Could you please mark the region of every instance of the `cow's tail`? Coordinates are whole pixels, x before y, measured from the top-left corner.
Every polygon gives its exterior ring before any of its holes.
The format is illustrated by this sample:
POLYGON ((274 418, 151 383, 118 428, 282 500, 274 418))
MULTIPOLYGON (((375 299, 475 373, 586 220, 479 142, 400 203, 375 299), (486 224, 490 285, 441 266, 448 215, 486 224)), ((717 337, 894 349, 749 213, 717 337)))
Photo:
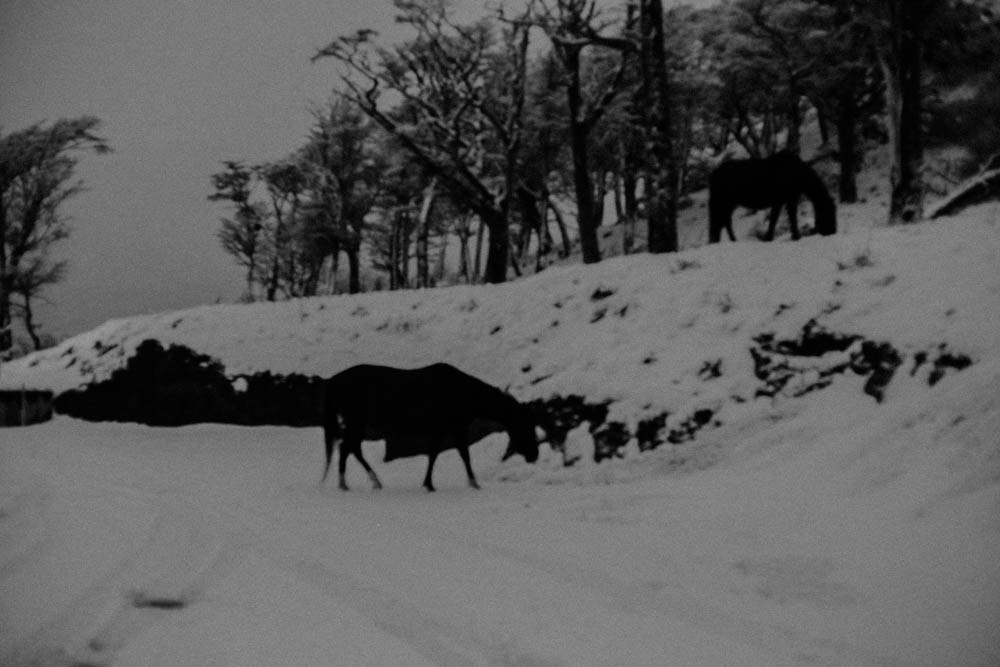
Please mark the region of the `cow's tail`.
POLYGON ((328 382, 323 400, 322 420, 325 450, 325 465, 321 483, 325 482, 328 475, 337 441, 340 440, 341 431, 339 417, 334 407, 337 400, 335 388, 333 382, 328 382))

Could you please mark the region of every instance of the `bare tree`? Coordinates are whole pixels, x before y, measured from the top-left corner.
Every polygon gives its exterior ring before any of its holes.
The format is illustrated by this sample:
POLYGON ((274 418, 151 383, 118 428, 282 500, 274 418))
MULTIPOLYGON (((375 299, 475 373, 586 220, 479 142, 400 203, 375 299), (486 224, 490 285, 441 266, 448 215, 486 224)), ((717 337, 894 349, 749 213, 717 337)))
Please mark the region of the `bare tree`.
POLYGON ((531 22, 542 28, 552 43, 564 73, 571 150, 573 159, 573 175, 579 232, 584 263, 599 262, 601 255, 596 229, 599 223, 589 156, 589 141, 591 132, 607 111, 615 98, 624 88, 628 59, 627 54, 634 49, 634 43, 622 35, 624 26, 601 11, 597 0, 538 0, 531 13, 531 22), (583 76, 585 50, 594 47, 611 49, 619 53, 618 64, 597 92, 586 96, 583 76))
POLYGON ((504 32, 499 49, 492 24, 484 20, 469 26, 452 22, 444 2, 395 0, 400 20, 415 30, 416 39, 393 48, 381 48, 373 41, 374 33, 370 30, 339 38, 318 52, 312 60, 331 56, 345 67, 342 76, 346 96, 389 133, 457 198, 467 202, 489 229, 490 239, 485 278, 489 282, 502 282, 506 277, 509 248, 508 219, 520 147, 528 37, 527 29, 514 24, 504 32))
POLYGON ((354 104, 345 99, 334 99, 323 109, 314 112, 315 122, 304 155, 312 174, 310 203, 320 241, 334 253, 342 250, 348 258, 348 291, 355 294, 361 290, 360 252, 366 226, 365 218, 374 206, 379 195, 383 161, 374 142, 372 125, 354 104))
POLYGON ((912 222, 920 220, 923 215, 923 187, 921 173, 923 158, 923 144, 921 123, 922 105, 921 80, 922 76, 924 17, 935 0, 880 0, 869 4, 864 13, 872 30, 885 85, 891 155, 891 197, 889 215, 889 223, 912 222))
POLYGON ((21 297, 20 310, 22 321, 35 349, 41 349, 43 345, 43 340, 39 332, 38 324, 35 319, 33 304, 45 287, 61 282, 65 276, 68 265, 65 261, 50 262, 47 248, 41 250, 30 259, 19 273, 14 283, 13 290, 21 297))
POLYGON ((59 212, 64 202, 84 190, 81 182, 72 180, 78 160, 74 153, 81 150, 92 150, 100 154, 111 151, 107 141, 96 134, 101 123, 97 118, 86 116, 80 118, 59 120, 48 126, 37 124, 21 131, 6 135, 0 134, 0 352, 9 350, 13 341, 10 327, 12 320, 11 296, 19 291, 23 295, 26 290, 33 296, 44 287, 63 277, 64 270, 44 272, 49 280, 27 279, 27 273, 41 261, 55 243, 69 237, 68 219, 59 212))
POLYGON ((215 192, 207 198, 211 201, 228 201, 236 208, 232 218, 223 218, 218 233, 219 240, 224 250, 235 258, 238 263, 246 269, 246 286, 243 298, 248 301, 254 300, 254 287, 258 272, 258 264, 262 252, 264 225, 267 213, 262 204, 252 202, 251 198, 254 185, 254 170, 238 161, 224 161, 225 170, 212 175, 211 179, 215 192))
POLYGON ((266 300, 276 301, 279 289, 283 290, 286 296, 301 296, 302 243, 300 213, 306 186, 306 175, 301 164, 295 158, 283 161, 258 165, 254 169, 266 189, 270 208, 270 218, 274 223, 267 228, 269 239, 269 265, 264 268, 265 274, 263 278, 266 300))
POLYGON ((641 94, 648 160, 647 181, 648 245, 649 252, 676 252, 678 248, 677 221, 677 203, 679 188, 678 157, 674 154, 672 109, 665 51, 662 4, 660 0, 642 0, 640 8, 641 64, 642 77, 641 94))

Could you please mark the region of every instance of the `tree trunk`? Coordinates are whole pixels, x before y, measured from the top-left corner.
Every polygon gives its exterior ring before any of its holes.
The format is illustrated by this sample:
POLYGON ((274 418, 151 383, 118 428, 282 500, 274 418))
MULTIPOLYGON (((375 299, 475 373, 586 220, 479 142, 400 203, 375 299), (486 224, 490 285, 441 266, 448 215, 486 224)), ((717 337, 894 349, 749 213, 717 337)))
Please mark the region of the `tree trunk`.
POLYGON ((530 247, 531 233, 536 231, 539 243, 537 254, 541 255, 548 251, 543 242, 544 237, 542 216, 540 210, 540 203, 528 188, 522 186, 517 188, 518 201, 521 213, 522 224, 517 245, 517 259, 521 260, 530 247))
POLYGON ((821 146, 827 146, 830 140, 830 131, 828 118, 822 111, 818 111, 817 115, 817 119, 821 140, 821 146))
POLYGON ((888 114, 891 156, 891 198, 889 216, 889 224, 918 222, 923 216, 923 190, 920 173, 923 157, 923 147, 921 125, 921 87, 922 63, 921 40, 922 33, 921 16, 924 3, 910 0, 887 0, 888 20, 888 37, 877 41, 877 49, 886 84, 886 101, 888 114))
POLYGON ((572 253, 572 248, 568 233, 566 222, 561 212, 550 199, 547 199, 548 207, 553 213, 556 219, 558 229, 559 228, 562 241, 562 248, 561 257, 566 258, 572 253))
POLYGON ((349 276, 348 285, 348 293, 353 294, 360 293, 361 289, 360 278, 360 245, 356 240, 352 240, 344 250, 347 255, 349 276))
POLYGON ((41 339, 37 332, 37 328, 34 319, 33 309, 31 303, 31 297, 27 294, 22 294, 23 300, 23 321, 26 328, 27 332, 31 339, 35 350, 40 350, 42 346, 41 339))
POLYGON ((673 136, 668 77, 665 59, 662 0, 642 0, 640 10, 643 108, 645 112, 646 145, 651 164, 647 175, 648 249, 652 253, 674 252, 678 249, 677 214, 678 184, 676 158, 673 153, 673 136))
POLYGON ((270 302, 276 301, 279 281, 279 243, 276 241, 270 269, 270 273, 268 279, 266 293, 266 300, 270 302))
POLYGON ((620 168, 620 164, 618 169, 613 172, 613 201, 615 209, 616 220, 619 222, 623 221, 625 216, 622 194, 620 168))
POLYGON ((0 274, 0 353, 10 350, 13 345, 13 335, 11 330, 12 320, 11 297, 13 284, 13 280, 12 276, 8 276, 5 269, 4 274, 0 274))
POLYGON ((623 176, 624 194, 624 208, 626 217, 635 218, 638 213, 638 200, 637 195, 638 177, 636 171, 630 167, 625 170, 623 176))
POLYGON ((801 122, 802 122, 799 97, 795 96, 794 100, 790 101, 788 112, 788 126, 786 142, 786 150, 796 155, 800 155, 801 151, 801 122))
POLYGON ((509 232, 507 225, 506 217, 497 211, 481 211, 480 215, 489 230, 489 239, 485 272, 483 277, 486 283, 501 283, 505 281, 509 254, 509 232))
POLYGON ((10 349, 13 343, 10 329, 11 321, 10 294, 13 283, 13 277, 8 275, 8 260, 6 244, 7 232, 6 203, 3 198, 9 183, 5 178, 0 184, 0 355, 10 349))
POLYGON ((408 211, 401 209, 394 214, 390 239, 390 290, 396 290, 408 287, 409 232, 410 220, 408 211))
POLYGON ((485 222, 481 216, 477 216, 479 219, 476 241, 476 250, 474 262, 474 281, 477 282, 482 274, 482 252, 486 226, 485 222))
POLYGON ((638 213, 638 204, 637 189, 638 179, 635 169, 630 165, 625 165, 623 176, 624 217, 623 240, 623 254, 630 254, 634 248, 635 230, 638 213))
POLYGON ((431 213, 436 195, 437 178, 435 177, 425 189, 418 220, 417 259, 417 286, 422 287, 428 287, 430 282, 429 255, 430 250, 429 245, 431 213))
POLYGON ((391 219, 390 225, 389 244, 389 258, 388 262, 389 280, 389 288, 392 292, 397 289, 397 276, 398 254, 399 250, 398 245, 398 214, 394 214, 391 219))
POLYGON ((602 170, 594 173, 594 179, 596 188, 593 217, 595 229, 600 227, 603 223, 604 217, 605 201, 607 193, 607 187, 606 176, 602 170))
POLYGON ((440 244, 438 251, 438 255, 435 263, 435 267, 430 285, 432 287, 443 282, 445 277, 447 256, 448 240, 446 236, 440 244))
POLYGON ((842 203, 853 203, 857 201, 857 180, 858 158, 857 151, 856 118, 857 111, 853 96, 845 95, 840 102, 837 120, 838 155, 840 171, 839 186, 839 198, 842 203))
POLYGON ((582 85, 580 79, 580 47, 565 47, 564 58, 569 78, 567 89, 567 96, 570 118, 570 137, 574 171, 574 185, 577 207, 578 229, 584 263, 595 263, 601 259, 594 217, 594 201, 593 188, 588 162, 588 138, 589 130, 583 117, 582 85))
POLYGON ((329 289, 331 294, 337 294, 338 285, 339 263, 339 258, 341 249, 338 241, 331 254, 330 281, 329 289))
POLYGON ((469 241, 471 236, 470 223, 470 218, 464 215, 457 226, 457 234, 459 238, 459 268, 458 273, 463 278, 465 283, 471 283, 469 252, 469 241))

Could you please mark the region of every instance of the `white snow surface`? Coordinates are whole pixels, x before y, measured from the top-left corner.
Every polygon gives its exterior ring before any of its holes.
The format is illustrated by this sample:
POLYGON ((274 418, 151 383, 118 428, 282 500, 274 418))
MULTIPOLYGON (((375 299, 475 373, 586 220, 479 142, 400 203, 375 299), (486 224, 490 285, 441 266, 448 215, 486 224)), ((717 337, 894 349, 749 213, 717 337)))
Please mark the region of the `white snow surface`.
POLYGON ((319 485, 322 449, 319 429, 202 425, 171 429, 83 422, 63 417, 32 427, 0 430, 0 664, 114 665, 785 665, 1000 665, 1000 207, 991 204, 931 223, 897 229, 851 229, 834 237, 791 242, 722 244, 667 256, 636 256, 556 269, 510 284, 204 308, 116 321, 2 368, 2 385, 67 389, 111 374, 145 338, 181 344, 220 360, 233 378, 259 371, 325 376, 362 361, 408 366, 446 360, 525 399, 561 393, 613 400, 612 417, 630 423, 665 410, 679 420, 700 406, 716 410, 718 425, 700 431, 693 441, 641 453, 631 444, 624 458, 567 467, 551 453, 534 465, 500 459, 506 436, 495 435, 472 449, 482 491, 468 489, 460 459, 452 450, 438 460, 435 495, 420 489, 423 458, 382 463, 378 442, 365 447, 387 488, 373 492, 359 466, 349 467, 350 493, 319 485), (861 390, 864 379, 847 372, 819 392, 758 399, 749 348, 759 333, 793 336, 813 317, 830 330, 892 343, 906 358, 880 404, 861 390), (929 387, 926 364, 916 369, 911 355, 943 345, 974 362, 929 387), (708 377, 698 371, 718 359, 721 376, 708 377))

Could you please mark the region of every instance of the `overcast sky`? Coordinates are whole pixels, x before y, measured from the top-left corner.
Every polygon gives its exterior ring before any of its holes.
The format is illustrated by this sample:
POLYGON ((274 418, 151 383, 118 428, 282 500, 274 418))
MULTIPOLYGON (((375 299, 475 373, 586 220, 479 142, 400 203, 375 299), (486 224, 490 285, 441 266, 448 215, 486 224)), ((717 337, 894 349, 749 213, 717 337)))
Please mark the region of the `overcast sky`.
MULTIPOLYGON (((0 126, 6 134, 37 122, 87 114, 98 116, 115 153, 84 156, 77 172, 89 189, 64 207, 73 220, 73 235, 59 247, 58 256, 71 262, 66 281, 46 292, 52 303, 38 309, 43 330, 63 336, 90 329, 109 318, 237 299, 243 286, 243 272, 221 250, 215 236, 225 206, 207 201, 211 177, 223 159, 269 160, 283 157, 302 143, 310 124, 309 105, 328 99, 336 79, 332 60, 309 64, 310 55, 337 36, 368 26, 391 38, 403 35, 393 23, 392 0, 0 0, 0 126)), ((471 15, 486 3, 481 0, 461 0, 462 13, 471 15)))

